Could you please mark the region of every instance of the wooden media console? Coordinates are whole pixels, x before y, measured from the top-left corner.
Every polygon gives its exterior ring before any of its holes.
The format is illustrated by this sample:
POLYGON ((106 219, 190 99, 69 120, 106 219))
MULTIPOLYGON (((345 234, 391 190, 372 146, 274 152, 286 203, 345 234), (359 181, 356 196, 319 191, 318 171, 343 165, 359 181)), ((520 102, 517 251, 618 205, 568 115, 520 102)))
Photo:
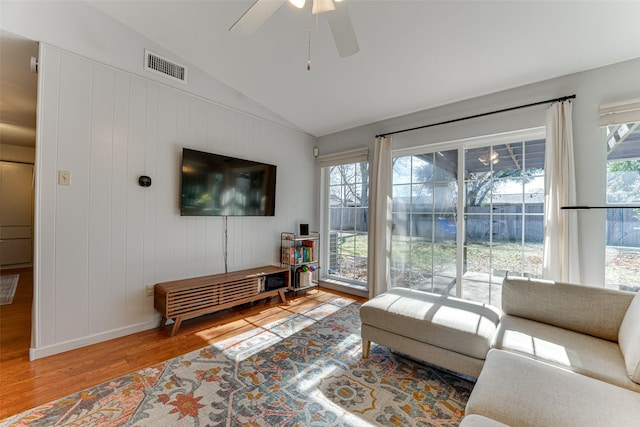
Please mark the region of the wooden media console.
POLYGON ((272 266, 265 266, 244 270, 160 283, 154 285, 154 306, 162 315, 161 327, 165 326, 169 319, 175 320, 170 336, 174 336, 184 319, 198 316, 225 309, 256 300, 279 295, 283 303, 287 303, 284 292, 289 286, 289 269, 272 266))

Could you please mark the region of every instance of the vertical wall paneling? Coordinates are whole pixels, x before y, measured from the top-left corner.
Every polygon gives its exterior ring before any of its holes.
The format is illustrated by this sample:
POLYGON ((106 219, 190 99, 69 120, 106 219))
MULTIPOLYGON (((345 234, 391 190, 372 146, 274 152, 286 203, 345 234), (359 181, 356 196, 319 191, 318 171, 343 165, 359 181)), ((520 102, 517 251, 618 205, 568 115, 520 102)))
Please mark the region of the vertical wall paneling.
POLYGON ((36 358, 156 326, 158 317, 144 288, 155 283, 224 271, 224 220, 220 217, 181 217, 179 213, 181 148, 185 147, 276 164, 278 168, 276 217, 230 217, 228 221, 228 270, 278 263, 279 231, 292 229, 297 217, 311 217, 314 208, 306 202, 287 204, 294 193, 312 194, 314 170, 313 162, 297 154, 310 152, 314 138, 184 92, 45 45, 42 54, 37 169, 36 238, 36 338, 30 355, 36 358), (71 186, 57 186, 57 170, 70 170, 71 186), (138 186, 138 177, 143 174, 152 176, 152 187, 145 188, 138 186))
POLYGON ((156 247, 157 233, 165 232, 157 229, 157 221, 158 213, 156 207, 156 198, 158 186, 142 187, 137 184, 138 176, 147 175, 153 178, 157 176, 157 154, 159 150, 158 130, 159 124, 159 110, 161 106, 159 102, 159 86, 155 84, 149 84, 147 88, 146 109, 146 125, 144 145, 144 163, 138 171, 137 175, 131 185, 141 191, 144 202, 143 225, 144 242, 143 253, 143 287, 139 287, 139 291, 136 294, 136 302, 141 318, 137 321, 143 321, 149 314, 153 313, 152 301, 146 297, 145 287, 149 284, 157 283, 156 272, 156 247))
POLYGON ((65 312, 65 316, 56 315, 55 341, 71 340, 76 337, 87 335, 88 327, 87 322, 89 313, 88 298, 88 238, 89 206, 88 202, 89 188, 89 152, 91 137, 91 112, 93 77, 93 67, 91 63, 70 55, 63 55, 60 64, 60 93, 58 109, 58 169, 71 171, 71 186, 57 186, 56 229, 56 293, 55 297, 56 313, 65 312))
POLYGON ((137 323, 141 309, 139 305, 142 284, 144 283, 144 239, 145 189, 136 184, 139 174, 145 167, 145 153, 147 109, 147 95, 148 85, 147 81, 137 78, 131 78, 129 106, 129 119, 127 153, 127 216, 126 236, 127 240, 126 293, 126 316, 128 324, 137 323))
MULTIPOLYGON (((211 238, 207 238, 205 249, 205 267, 207 272, 216 271, 224 271, 224 265, 221 258, 221 247, 219 244, 219 239, 211 238)), ((221 235, 220 230, 221 221, 211 220, 207 220, 205 224, 205 232, 207 236, 212 236, 221 235)))
POLYGON ((156 200, 156 269, 157 281, 167 281, 174 277, 174 238, 175 234, 174 225, 174 220, 177 210, 177 199, 179 192, 179 159, 181 154, 179 150, 180 144, 176 137, 177 97, 177 92, 164 88, 160 89, 158 101, 159 108, 157 140, 157 169, 152 177, 156 200), (164 189, 161 191, 155 191, 156 188, 164 189))
POLYGON ((56 311, 55 307, 56 295, 56 231, 57 185, 57 148, 60 67, 61 54, 54 50, 46 49, 40 44, 40 63, 38 103, 39 117, 37 130, 39 141, 46 140, 46 144, 38 143, 36 147, 36 188, 34 228, 34 279, 40 283, 34 290, 34 309, 33 346, 40 347, 55 344, 56 311), (44 109, 48 114, 41 114, 44 109))
POLYGON ((115 80, 113 112, 113 139, 112 144, 113 150, 111 166, 112 172, 110 217, 111 225, 111 270, 110 274, 111 280, 109 287, 110 293, 111 322, 110 329, 126 327, 127 323, 126 307, 127 291, 126 283, 127 273, 127 188, 131 184, 128 179, 128 152, 129 112, 131 84, 131 77, 123 73, 116 73, 115 80))
POLYGON ((89 191, 88 195, 89 209, 88 262, 88 279, 89 305, 91 313, 89 317, 89 334, 109 329, 111 309, 110 305, 111 263, 111 239, 112 173, 114 115, 115 71, 97 66, 93 70, 91 114, 91 134, 89 154, 89 191))

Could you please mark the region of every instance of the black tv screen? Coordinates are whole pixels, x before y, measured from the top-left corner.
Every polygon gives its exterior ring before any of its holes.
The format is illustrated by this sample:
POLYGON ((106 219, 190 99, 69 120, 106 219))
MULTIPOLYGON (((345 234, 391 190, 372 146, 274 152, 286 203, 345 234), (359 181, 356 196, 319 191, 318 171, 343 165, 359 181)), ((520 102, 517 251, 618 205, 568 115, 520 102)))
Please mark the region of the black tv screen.
POLYGON ((183 148, 181 170, 181 186, 180 209, 182 216, 275 216, 276 166, 263 163, 183 148))

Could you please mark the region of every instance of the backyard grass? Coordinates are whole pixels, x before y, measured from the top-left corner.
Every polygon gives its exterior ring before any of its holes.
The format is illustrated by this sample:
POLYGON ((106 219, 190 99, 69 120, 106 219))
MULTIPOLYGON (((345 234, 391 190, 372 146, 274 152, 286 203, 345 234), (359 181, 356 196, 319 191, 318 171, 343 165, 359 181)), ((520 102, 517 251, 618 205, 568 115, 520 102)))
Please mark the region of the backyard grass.
MULTIPOLYGON (((393 236, 391 262, 393 273, 393 280, 399 280, 403 282, 423 281, 436 275, 455 277, 456 259, 456 248, 455 241, 447 241, 432 243, 405 237, 393 236)), ((486 274, 488 278, 508 272, 513 275, 524 274, 538 277, 542 275, 543 250, 542 243, 519 245, 511 243, 469 243, 464 249, 464 273, 471 272, 486 274)), ((338 236, 336 256, 338 266, 331 266, 335 273, 356 280, 367 281, 368 235, 345 233, 338 236)), ((640 249, 636 248, 607 247, 606 264, 606 275, 607 287, 619 289, 621 283, 632 289, 640 285, 640 249)))

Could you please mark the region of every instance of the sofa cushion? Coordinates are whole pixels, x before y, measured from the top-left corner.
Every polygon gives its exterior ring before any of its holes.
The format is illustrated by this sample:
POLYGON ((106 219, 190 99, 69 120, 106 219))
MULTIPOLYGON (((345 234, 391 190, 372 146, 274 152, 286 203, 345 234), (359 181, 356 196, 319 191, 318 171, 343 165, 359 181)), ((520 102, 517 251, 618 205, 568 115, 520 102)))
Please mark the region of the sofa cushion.
POLYGON ((634 299, 626 313, 621 325, 618 338, 620 347, 624 358, 627 371, 629 378, 636 383, 640 384, 640 293, 637 293, 634 299))
POLYGON ((585 375, 636 391, 640 391, 640 386, 629 379, 625 366, 625 360, 617 343, 546 324, 514 316, 505 315, 502 319, 495 337, 494 348, 512 351, 539 360, 585 375))
POLYGON ((504 279, 502 287, 502 308, 505 313, 545 323, 578 332, 613 341, 617 341, 619 328, 633 297, 632 293, 608 289, 584 286, 536 279, 516 278, 509 277, 504 279))
POLYGON ((360 315, 362 323, 402 336, 479 359, 484 359, 490 347, 502 313, 497 308, 479 303, 417 290, 401 288, 394 288, 373 298, 361 306, 360 315))
POLYGON ((640 394, 626 389, 519 355, 513 353, 494 349, 489 352, 482 371, 468 401, 466 408, 466 415, 477 414, 511 426, 530 427, 561 426, 565 427, 578 426, 637 426, 640 419, 640 394))

